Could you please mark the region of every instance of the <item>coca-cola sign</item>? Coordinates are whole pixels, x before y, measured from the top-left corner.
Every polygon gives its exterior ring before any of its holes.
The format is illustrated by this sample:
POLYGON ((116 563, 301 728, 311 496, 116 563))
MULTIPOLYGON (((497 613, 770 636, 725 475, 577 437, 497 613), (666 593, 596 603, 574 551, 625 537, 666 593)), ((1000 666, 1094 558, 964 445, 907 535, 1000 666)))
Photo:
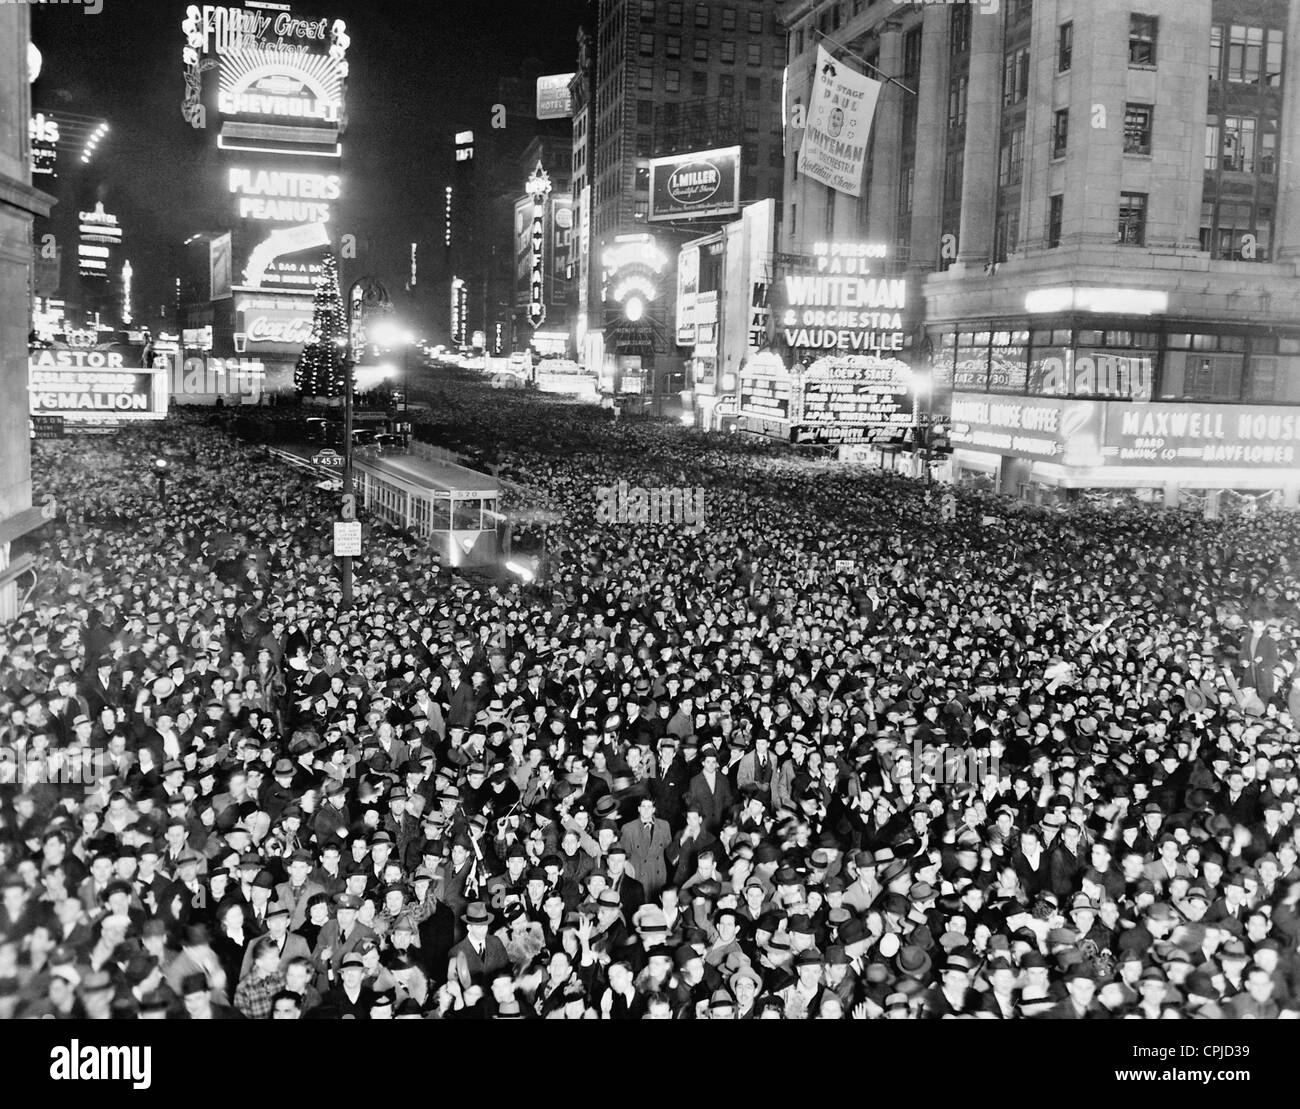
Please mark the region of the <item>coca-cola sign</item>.
POLYGON ((283 309, 252 309, 244 312, 242 329, 246 336, 247 349, 255 351, 267 347, 302 347, 310 341, 312 329, 312 317, 310 313, 283 309))

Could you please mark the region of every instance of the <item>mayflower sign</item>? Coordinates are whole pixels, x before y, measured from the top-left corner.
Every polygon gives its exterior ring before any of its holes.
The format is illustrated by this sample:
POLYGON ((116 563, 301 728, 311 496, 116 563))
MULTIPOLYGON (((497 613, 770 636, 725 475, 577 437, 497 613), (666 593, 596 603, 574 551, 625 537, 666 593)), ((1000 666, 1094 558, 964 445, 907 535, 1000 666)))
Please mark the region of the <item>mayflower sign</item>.
POLYGON ((740 209, 739 196, 739 168, 741 148, 737 146, 654 159, 650 163, 650 206, 649 219, 653 221, 686 220, 737 213, 740 209))

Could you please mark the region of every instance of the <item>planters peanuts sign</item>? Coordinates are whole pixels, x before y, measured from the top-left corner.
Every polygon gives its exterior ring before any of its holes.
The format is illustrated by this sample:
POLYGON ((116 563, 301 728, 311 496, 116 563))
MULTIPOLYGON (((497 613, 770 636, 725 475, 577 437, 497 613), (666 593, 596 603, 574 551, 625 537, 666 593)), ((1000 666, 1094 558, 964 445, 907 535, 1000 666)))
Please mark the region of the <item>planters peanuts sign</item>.
POLYGON ((652 159, 650 163, 650 221, 687 220, 738 213, 740 209, 739 184, 740 146, 652 159))

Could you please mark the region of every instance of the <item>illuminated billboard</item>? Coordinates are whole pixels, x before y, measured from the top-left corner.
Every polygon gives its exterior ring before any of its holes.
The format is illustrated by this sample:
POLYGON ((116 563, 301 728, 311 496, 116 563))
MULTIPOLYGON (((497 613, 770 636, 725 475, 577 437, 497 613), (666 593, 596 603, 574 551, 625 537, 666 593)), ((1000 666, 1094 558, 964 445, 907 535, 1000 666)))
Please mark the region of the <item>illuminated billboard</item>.
POLYGON ((116 351, 43 349, 31 352, 29 359, 29 408, 33 416, 58 416, 67 421, 85 422, 163 420, 167 412, 168 384, 166 370, 127 366, 127 355, 116 351))
POLYGON ((536 115, 538 120, 571 118, 573 114, 573 104, 569 86, 575 76, 574 72, 562 74, 541 76, 537 80, 536 115))
POLYGON ((740 211, 740 168, 741 146, 730 147, 650 159, 650 201, 648 220, 653 221, 680 221, 735 214, 740 211))

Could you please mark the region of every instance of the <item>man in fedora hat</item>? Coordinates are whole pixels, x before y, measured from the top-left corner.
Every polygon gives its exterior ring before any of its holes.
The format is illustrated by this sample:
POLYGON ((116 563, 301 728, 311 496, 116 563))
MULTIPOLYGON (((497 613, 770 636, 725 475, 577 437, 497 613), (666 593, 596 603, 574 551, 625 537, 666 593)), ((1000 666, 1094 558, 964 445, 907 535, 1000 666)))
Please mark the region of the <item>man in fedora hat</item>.
POLYGON ((359 950, 364 943, 375 940, 373 929, 357 920, 357 914, 361 907, 360 896, 344 892, 334 897, 335 917, 321 927, 312 956, 319 970, 317 985, 323 993, 336 984, 345 957, 359 950))
POLYGON ((456 983, 463 993, 473 986, 483 989, 497 971, 511 964, 504 944, 497 936, 490 934, 492 914, 484 902, 475 901, 468 904, 461 918, 466 931, 465 938, 453 946, 449 952, 448 981, 456 983))

